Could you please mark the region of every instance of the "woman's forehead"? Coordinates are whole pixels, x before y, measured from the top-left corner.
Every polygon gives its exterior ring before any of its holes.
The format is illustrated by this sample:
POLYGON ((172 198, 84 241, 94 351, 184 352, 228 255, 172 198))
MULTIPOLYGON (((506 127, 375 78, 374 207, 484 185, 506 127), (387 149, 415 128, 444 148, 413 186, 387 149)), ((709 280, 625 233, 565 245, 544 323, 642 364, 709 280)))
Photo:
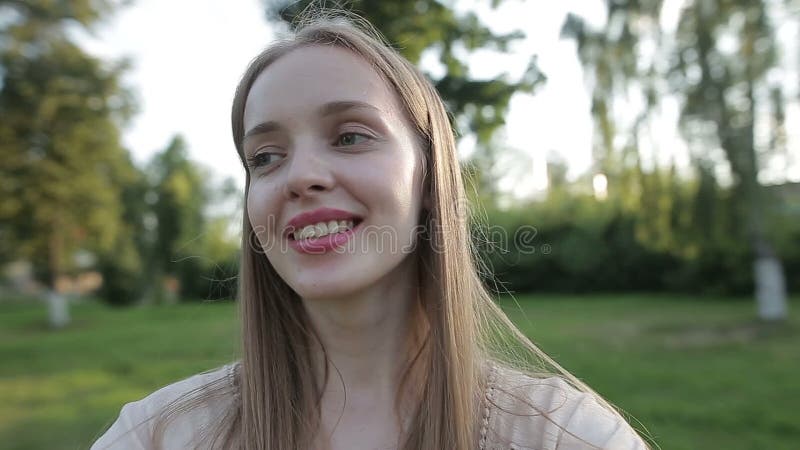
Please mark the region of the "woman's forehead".
POLYGON ((394 115, 400 109, 395 95, 386 82, 369 63, 354 53, 339 47, 318 45, 298 48, 281 57, 266 68, 256 79, 248 93, 244 115, 245 130, 265 121, 280 121, 314 114, 326 105, 339 102, 351 102, 369 105, 388 115, 394 115))

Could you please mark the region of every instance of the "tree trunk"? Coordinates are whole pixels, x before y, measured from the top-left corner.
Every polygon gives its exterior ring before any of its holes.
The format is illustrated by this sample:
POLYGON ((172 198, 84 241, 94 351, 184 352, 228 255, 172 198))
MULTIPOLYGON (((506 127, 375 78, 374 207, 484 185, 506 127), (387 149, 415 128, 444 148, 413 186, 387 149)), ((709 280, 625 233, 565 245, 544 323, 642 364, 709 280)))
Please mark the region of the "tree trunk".
POLYGON ((745 129, 744 144, 740 149, 742 159, 739 171, 740 183, 745 203, 747 222, 747 231, 754 257, 753 265, 756 301, 758 317, 766 321, 784 321, 788 315, 787 294, 782 264, 769 241, 764 221, 765 213, 765 201, 763 189, 758 180, 758 161, 755 149, 754 131, 755 103, 753 76, 747 77, 750 121, 745 129))
POLYGON ((754 273, 756 288, 756 292, 757 310, 759 318, 766 321, 784 321, 788 316, 788 305, 786 297, 786 288, 783 269, 780 259, 773 255, 771 256, 757 256, 754 265, 754 273))
MULTIPOLYGON (((724 95, 726 85, 717 78, 711 77, 711 66, 709 58, 713 44, 712 36, 707 29, 701 29, 698 36, 699 61, 703 75, 702 84, 713 93, 716 106, 711 115, 717 126, 717 132, 731 168, 736 180, 734 191, 741 203, 740 217, 745 221, 747 241, 753 253, 753 267, 757 313, 760 319, 770 321, 786 320, 788 313, 787 297, 782 265, 768 239, 764 220, 765 212, 762 186, 758 180, 758 162, 755 147, 754 132, 755 110, 754 82, 755 78, 753 68, 747 60, 746 79, 749 104, 745 123, 736 127, 732 126, 735 112, 729 108, 724 95)), ((709 21, 715 12, 711 2, 699 2, 699 12, 700 20, 709 21)))
POLYGON ((49 319, 49 323, 51 327, 56 329, 66 327, 70 322, 70 318, 68 304, 68 299, 63 295, 52 289, 47 292, 46 296, 48 305, 49 319))
POLYGON ((68 299, 58 291, 57 281, 61 271, 61 264, 63 249, 62 230, 60 226, 60 219, 56 217, 53 224, 48 245, 49 249, 49 270, 48 291, 46 295, 46 299, 48 306, 49 325, 53 328, 62 328, 68 325, 70 322, 68 299))

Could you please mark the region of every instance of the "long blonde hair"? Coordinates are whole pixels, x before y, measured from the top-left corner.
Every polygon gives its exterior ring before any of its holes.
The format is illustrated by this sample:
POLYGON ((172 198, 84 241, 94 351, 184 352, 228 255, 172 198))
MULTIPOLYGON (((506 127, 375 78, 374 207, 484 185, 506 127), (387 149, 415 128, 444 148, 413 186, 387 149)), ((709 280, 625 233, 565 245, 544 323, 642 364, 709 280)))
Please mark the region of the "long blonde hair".
MULTIPOLYGON (((475 449, 478 442, 483 396, 487 381, 487 362, 510 367, 536 377, 560 375, 581 391, 593 392, 550 359, 511 323, 482 283, 479 274, 487 268, 481 264, 470 237, 470 214, 448 113, 438 93, 421 72, 387 44, 366 21, 336 13, 315 18, 299 25, 291 37, 271 45, 250 63, 236 90, 232 111, 233 140, 246 172, 245 205, 250 179, 243 153, 243 116, 247 95, 256 78, 273 62, 297 48, 314 45, 333 46, 349 50, 367 61, 396 93, 417 136, 424 157, 424 185, 431 202, 424 215, 424 231, 412 256, 418 259, 420 316, 414 322, 423 338, 417 354, 410 356, 398 397, 413 370, 421 373, 411 409, 412 419, 402 436, 401 449, 475 449)), ((242 358, 235 375, 235 399, 209 435, 215 437, 210 447, 285 450, 307 449, 319 425, 319 404, 323 386, 317 385, 310 344, 320 342, 297 294, 284 282, 261 251, 245 207, 242 224, 242 249, 238 297, 240 310, 242 358)), ((161 416, 168 419, 201 403, 202 398, 195 397, 161 416)), ((205 387, 203 396, 223 395, 231 388, 223 383, 205 387)), ((155 437, 163 433, 166 420, 156 425, 155 437)))

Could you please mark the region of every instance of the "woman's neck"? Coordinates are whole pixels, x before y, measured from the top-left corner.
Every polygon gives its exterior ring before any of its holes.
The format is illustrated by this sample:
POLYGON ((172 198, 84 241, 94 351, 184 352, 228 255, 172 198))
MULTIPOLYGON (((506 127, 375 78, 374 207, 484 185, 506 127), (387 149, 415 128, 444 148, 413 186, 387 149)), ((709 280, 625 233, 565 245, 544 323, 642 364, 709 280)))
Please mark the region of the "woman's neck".
MULTIPOLYGON (((368 392, 372 395, 393 395, 400 381, 408 352, 413 351, 414 319, 418 307, 416 279, 416 267, 407 260, 397 270, 392 277, 356 294, 343 298, 303 299, 305 308, 325 350, 328 360, 329 379, 324 391, 333 395, 346 389, 348 393, 368 392)), ((319 345, 315 341, 314 349, 320 380, 324 377, 324 355, 319 345)))
POLYGON ((395 271, 391 280, 384 280, 369 289, 344 299, 303 299, 305 308, 324 348, 324 354, 319 342, 312 341, 312 354, 315 359, 318 385, 322 385, 327 363, 328 379, 323 389, 320 405, 320 434, 316 436, 317 448, 337 449, 386 447, 398 440, 408 426, 418 394, 414 389, 421 385, 418 379, 418 369, 406 374, 407 365, 420 347, 427 328, 418 299, 416 268, 413 264, 404 264, 395 271), (403 377, 410 377, 401 395, 397 396, 403 377))

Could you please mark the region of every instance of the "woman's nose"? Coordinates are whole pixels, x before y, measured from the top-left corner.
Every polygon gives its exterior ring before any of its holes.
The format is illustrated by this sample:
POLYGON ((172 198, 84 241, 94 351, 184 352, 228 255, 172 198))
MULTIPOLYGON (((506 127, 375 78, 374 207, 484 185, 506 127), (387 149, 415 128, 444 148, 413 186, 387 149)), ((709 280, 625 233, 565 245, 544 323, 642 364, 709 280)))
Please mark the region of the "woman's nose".
POLYGON ((312 196, 331 189, 334 184, 334 178, 329 164, 320 153, 322 146, 318 144, 307 144, 300 148, 295 148, 289 157, 284 193, 288 199, 295 199, 303 197, 312 196))

